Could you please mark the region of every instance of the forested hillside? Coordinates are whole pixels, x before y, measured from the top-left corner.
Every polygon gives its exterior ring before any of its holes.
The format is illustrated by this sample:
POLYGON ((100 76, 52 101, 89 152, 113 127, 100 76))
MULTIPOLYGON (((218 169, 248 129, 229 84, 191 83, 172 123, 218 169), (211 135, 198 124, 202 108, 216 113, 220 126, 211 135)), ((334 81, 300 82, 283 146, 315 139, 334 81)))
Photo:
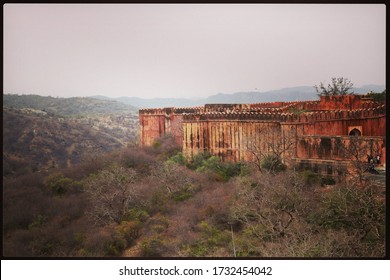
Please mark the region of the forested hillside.
POLYGON ((19 95, 7 94, 3 96, 3 106, 5 107, 18 109, 29 108, 38 110, 64 117, 69 116, 75 117, 78 116, 88 116, 98 114, 128 114, 137 112, 137 108, 133 106, 112 100, 103 100, 92 98, 83 97, 61 98, 48 97, 36 95, 19 95))
POLYGON ((138 114, 133 107, 114 101, 105 101, 87 98, 56 98, 31 95, 3 95, 3 177, 31 171, 37 172, 55 168, 69 166, 81 162, 92 153, 103 153, 129 145, 134 144, 138 141, 138 114))
POLYGON ((364 175, 364 180, 351 176, 343 183, 305 171, 288 170, 283 164, 270 164, 269 157, 260 162, 261 168, 249 162, 223 162, 219 158, 203 152, 191 158, 185 157, 170 137, 158 138, 151 147, 138 147, 138 115, 131 111, 103 107, 98 110, 77 99, 71 99, 75 104, 66 109, 66 100, 62 100, 62 105, 50 105, 53 99, 42 99, 42 104, 21 96, 20 103, 14 101, 19 98, 13 95, 3 106, 3 256, 8 257, 150 257, 234 257, 288 257, 379 258, 385 256, 385 181, 375 179, 376 174, 364 175))
POLYGON ((126 148, 85 161, 79 165, 57 170, 49 174, 26 174, 17 178, 4 178, 4 226, 4 255, 10 257, 192 257, 233 257, 235 251, 237 257, 364 257, 383 257, 385 253, 385 221, 384 188, 366 181, 364 187, 358 187, 352 180, 345 184, 327 186, 321 184, 321 178, 312 173, 287 170, 276 172, 265 169, 261 173, 249 164, 221 162, 219 158, 204 154, 200 154, 192 159, 185 158, 168 138, 159 140, 151 148, 126 148))

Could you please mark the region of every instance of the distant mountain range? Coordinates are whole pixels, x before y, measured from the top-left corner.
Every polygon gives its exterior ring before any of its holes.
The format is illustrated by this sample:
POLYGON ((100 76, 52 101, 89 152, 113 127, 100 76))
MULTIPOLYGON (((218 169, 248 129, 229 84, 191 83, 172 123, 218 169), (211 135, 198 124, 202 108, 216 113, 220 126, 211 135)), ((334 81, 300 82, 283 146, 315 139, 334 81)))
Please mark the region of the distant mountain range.
MULTIPOLYGON (((113 100, 117 101, 140 108, 151 108, 174 107, 184 107, 201 106, 205 104, 217 104, 246 103, 256 103, 282 101, 294 101, 317 100, 318 98, 317 92, 313 86, 301 86, 299 87, 293 87, 263 92, 254 91, 246 92, 239 92, 231 94, 219 93, 206 98, 197 100, 181 98, 159 98, 147 99, 135 97, 127 97, 111 98, 104 96, 92 96, 92 98, 107 100, 113 100)), ((379 85, 366 85, 358 88, 353 88, 353 92, 357 94, 364 94, 371 91, 376 92, 382 92, 385 90, 385 86, 379 85)))

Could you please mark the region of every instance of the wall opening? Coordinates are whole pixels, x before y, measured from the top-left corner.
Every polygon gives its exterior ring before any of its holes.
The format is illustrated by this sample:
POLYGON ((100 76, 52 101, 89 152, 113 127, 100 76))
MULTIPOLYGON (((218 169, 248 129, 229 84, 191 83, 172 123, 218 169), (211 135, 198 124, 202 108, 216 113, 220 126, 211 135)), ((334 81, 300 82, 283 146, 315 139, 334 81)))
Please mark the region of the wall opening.
POLYGON ((362 136, 363 132, 362 126, 349 126, 348 129, 348 135, 351 136, 362 136))
POLYGON ((349 132, 349 136, 361 136, 361 131, 359 129, 355 128, 353 129, 349 132))

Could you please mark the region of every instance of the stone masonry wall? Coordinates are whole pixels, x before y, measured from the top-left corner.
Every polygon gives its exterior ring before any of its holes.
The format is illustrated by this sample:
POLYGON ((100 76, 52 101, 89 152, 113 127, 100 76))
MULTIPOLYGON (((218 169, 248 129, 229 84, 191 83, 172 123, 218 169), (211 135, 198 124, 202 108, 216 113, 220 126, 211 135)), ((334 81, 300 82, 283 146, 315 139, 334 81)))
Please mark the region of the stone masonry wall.
POLYGON ((140 144, 146 146, 151 145, 157 138, 169 134, 174 135, 176 143, 183 147, 183 153, 188 156, 192 156, 200 152, 206 151, 219 156, 224 160, 241 161, 253 160, 255 152, 265 154, 277 151, 288 166, 297 161, 342 161, 347 159, 340 154, 340 144, 348 145, 349 134, 357 135, 368 145, 380 147, 383 164, 385 160, 386 110, 385 104, 372 101, 364 96, 349 95, 345 96, 331 96, 321 97, 320 101, 296 102, 280 102, 249 104, 208 104, 203 107, 182 108, 146 109, 140 111, 140 144))

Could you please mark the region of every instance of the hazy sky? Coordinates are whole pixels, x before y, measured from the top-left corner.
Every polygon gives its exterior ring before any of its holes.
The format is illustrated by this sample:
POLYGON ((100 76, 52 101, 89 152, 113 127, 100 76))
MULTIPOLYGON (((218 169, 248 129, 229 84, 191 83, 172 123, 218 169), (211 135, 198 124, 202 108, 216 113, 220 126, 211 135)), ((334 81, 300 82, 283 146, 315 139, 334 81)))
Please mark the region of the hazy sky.
POLYGON ((51 95, 60 97, 102 95, 117 97, 121 96, 156 97, 205 97, 222 92, 227 93, 256 90, 263 91, 301 85, 313 86, 322 82, 328 83, 332 77, 347 77, 356 87, 368 84, 385 84, 385 5, 353 4, 344 5, 318 4, 305 5, 235 4, 115 4, 5 4, 4 8, 3 41, 3 93, 51 95))

